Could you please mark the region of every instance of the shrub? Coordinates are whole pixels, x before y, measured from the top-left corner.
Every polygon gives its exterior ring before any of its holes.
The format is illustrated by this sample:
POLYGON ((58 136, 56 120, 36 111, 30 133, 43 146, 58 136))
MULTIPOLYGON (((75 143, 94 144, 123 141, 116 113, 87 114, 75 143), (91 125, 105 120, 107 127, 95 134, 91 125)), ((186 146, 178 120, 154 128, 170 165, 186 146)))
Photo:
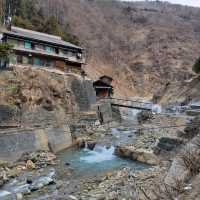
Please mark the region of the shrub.
POLYGON ((6 43, 2 43, 1 45, 0 43, 0 58, 7 58, 9 55, 12 48, 12 45, 6 43))

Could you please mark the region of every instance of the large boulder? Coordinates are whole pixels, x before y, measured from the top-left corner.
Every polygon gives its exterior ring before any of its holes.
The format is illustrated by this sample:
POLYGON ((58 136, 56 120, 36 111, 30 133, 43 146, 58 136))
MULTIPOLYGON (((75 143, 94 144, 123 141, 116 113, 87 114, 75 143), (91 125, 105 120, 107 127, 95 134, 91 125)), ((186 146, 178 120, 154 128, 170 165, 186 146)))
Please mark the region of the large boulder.
POLYGON ((167 151, 171 151, 178 147, 179 146, 185 142, 182 139, 178 138, 163 137, 159 139, 155 147, 154 148, 154 152, 155 154, 159 154, 162 151, 166 152, 167 151))
POLYGON ((182 137, 182 138, 191 139, 200 133, 200 125, 199 127, 200 121, 200 117, 198 117, 200 116, 196 117, 189 123, 188 124, 186 128, 185 128, 183 133, 181 134, 178 135, 182 137))
POLYGON ((157 165, 159 164, 159 160, 155 154, 151 151, 143 149, 137 149, 133 146, 117 146, 115 150, 115 154, 119 156, 124 158, 128 158, 132 160, 137 161, 148 164, 153 165, 157 165))

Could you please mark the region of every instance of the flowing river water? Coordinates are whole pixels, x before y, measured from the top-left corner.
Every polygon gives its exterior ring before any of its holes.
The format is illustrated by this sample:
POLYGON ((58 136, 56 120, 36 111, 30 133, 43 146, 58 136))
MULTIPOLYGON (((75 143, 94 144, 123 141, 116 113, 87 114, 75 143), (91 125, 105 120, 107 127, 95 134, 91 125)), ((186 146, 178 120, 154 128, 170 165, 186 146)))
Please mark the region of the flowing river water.
MULTIPOLYGON (((134 161, 117 157, 114 153, 115 149, 115 146, 122 144, 129 144, 134 140, 134 136, 135 128, 134 130, 135 117, 138 111, 131 111, 125 118, 123 123, 117 127, 109 128, 110 132, 109 134, 113 136, 106 138, 110 141, 105 144, 103 143, 97 144, 93 150, 89 150, 87 147, 83 149, 72 148, 63 151, 56 155, 59 161, 60 160, 59 164, 53 168, 53 170, 59 180, 61 179, 65 184, 69 184, 67 189, 67 193, 71 194, 75 194, 80 191, 80 183, 88 179, 96 180, 100 176, 110 172, 128 167, 132 170, 143 170, 151 166, 134 161), (64 174, 69 170, 70 168, 70 174, 64 174)), ((27 200, 36 200, 51 199, 58 196, 57 191, 58 193, 57 186, 53 186, 49 186, 44 190, 38 192, 34 192, 27 196, 27 200)), ((26 175, 20 179, 13 180, 10 184, 6 185, 4 189, 5 189, 11 192, 15 190, 20 190, 18 191, 26 190, 28 186, 26 182, 26 175)), ((52 173, 51 168, 49 173, 48 171, 44 177, 35 177, 37 186, 37 180, 39 180, 39 185, 50 178, 52 173)), ((66 190, 66 186, 62 185, 64 191, 66 190)), ((30 176, 35 176, 34 174, 30 176)), ((65 195, 65 192, 62 193, 65 195)))
POLYGON ((120 158, 115 155, 114 154, 115 147, 113 146, 109 147, 109 148, 102 146, 97 145, 94 149, 94 150, 85 149, 78 151, 75 149, 68 150, 63 152, 58 155, 59 158, 62 162, 64 166, 66 163, 71 166, 74 172, 73 175, 78 177, 83 176, 87 176, 95 175, 106 172, 118 169, 125 167, 129 167, 134 169, 137 170, 141 170, 146 168, 148 166, 138 162, 134 162, 130 160, 120 158))
POLYGON ((128 113, 124 114, 124 118, 123 122, 120 126, 116 127, 110 128, 110 133, 113 137, 109 139, 108 138, 109 142, 105 144, 97 144, 93 150, 88 149, 87 147, 78 151, 77 148, 68 149, 58 154, 57 157, 60 159, 63 166, 65 165, 70 166, 73 170, 73 175, 78 177, 95 175, 127 167, 131 168, 135 170, 142 170, 150 166, 134 161, 120 158, 114 154, 115 148, 116 146, 121 144, 125 145, 131 144, 131 142, 134 138, 135 129, 133 124, 137 123, 136 114, 140 111, 131 109, 128 113), (105 145, 108 144, 110 145, 105 145))

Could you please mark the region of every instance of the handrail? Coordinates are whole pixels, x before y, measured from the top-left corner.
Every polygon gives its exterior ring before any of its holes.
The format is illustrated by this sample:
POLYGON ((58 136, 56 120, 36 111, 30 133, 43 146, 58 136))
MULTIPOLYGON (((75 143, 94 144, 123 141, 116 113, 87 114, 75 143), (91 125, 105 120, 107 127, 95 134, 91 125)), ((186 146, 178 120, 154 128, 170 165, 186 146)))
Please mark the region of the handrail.
POLYGON ((105 99, 110 100, 115 100, 124 101, 137 103, 146 104, 152 105, 153 104, 149 102, 145 102, 133 100, 126 99, 114 98, 110 97, 112 98, 104 98, 101 100, 105 99))

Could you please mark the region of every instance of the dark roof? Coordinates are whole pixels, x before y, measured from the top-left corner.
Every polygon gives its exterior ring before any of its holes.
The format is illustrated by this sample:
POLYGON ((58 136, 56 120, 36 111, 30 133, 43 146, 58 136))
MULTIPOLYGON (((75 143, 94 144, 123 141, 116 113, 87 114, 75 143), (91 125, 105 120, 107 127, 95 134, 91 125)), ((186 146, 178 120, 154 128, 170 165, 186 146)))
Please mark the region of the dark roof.
POLYGON ((94 82, 93 85, 95 87, 99 87, 110 88, 114 88, 112 86, 108 84, 101 81, 102 80, 98 80, 94 82))
POLYGON ((100 79, 107 78, 111 80, 113 80, 113 78, 109 76, 105 75, 103 76, 101 76, 100 79))
POLYGON ((4 34, 11 36, 17 37, 20 38, 30 39, 42 42, 45 42, 50 43, 54 45, 61 46, 65 48, 72 48, 82 50, 84 49, 80 47, 68 42, 62 40, 61 37, 47 34, 30 30, 20 28, 16 27, 13 27, 12 26, 11 31, 4 31, 4 34))

